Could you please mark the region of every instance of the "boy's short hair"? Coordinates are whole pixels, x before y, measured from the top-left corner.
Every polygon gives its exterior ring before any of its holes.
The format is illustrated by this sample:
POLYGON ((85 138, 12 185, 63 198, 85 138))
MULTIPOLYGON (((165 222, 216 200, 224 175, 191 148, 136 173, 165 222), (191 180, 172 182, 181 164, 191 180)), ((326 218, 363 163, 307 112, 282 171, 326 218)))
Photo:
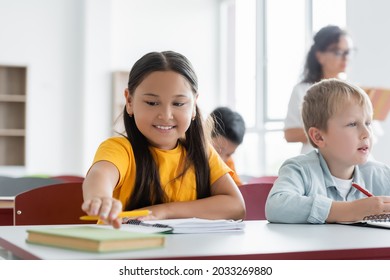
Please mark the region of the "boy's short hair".
POLYGON ((212 132, 210 137, 222 136, 226 138, 232 142, 239 145, 243 142, 245 131, 245 124, 244 120, 240 114, 231 110, 230 108, 226 107, 218 107, 211 112, 210 116, 212 119, 214 124, 212 132))
MULTIPOLYGON (((327 127, 328 121, 333 115, 341 110, 345 104, 353 100, 365 110, 367 114, 372 116, 373 113, 372 104, 368 96, 364 90, 359 87, 348 82, 337 79, 325 79, 312 85, 308 90, 304 98, 304 101, 302 107, 302 117, 306 134, 307 136, 310 126, 327 132, 328 125, 327 127)), ((315 148, 316 146, 308 136, 308 139, 315 148)))

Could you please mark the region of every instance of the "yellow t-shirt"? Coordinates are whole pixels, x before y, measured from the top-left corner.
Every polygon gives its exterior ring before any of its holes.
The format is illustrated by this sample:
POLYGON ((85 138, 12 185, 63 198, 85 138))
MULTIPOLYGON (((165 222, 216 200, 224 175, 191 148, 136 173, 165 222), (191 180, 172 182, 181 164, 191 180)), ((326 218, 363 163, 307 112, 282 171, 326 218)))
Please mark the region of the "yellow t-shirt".
MULTIPOLYGON (((196 200, 196 181, 193 167, 190 167, 184 175, 173 181, 181 172, 184 164, 186 152, 183 146, 179 144, 177 147, 171 150, 162 150, 157 148, 151 147, 152 153, 157 164, 160 176, 161 185, 169 202, 196 200)), ((123 206, 125 206, 134 189, 136 171, 135 166, 135 160, 131 144, 125 137, 112 137, 103 142, 99 147, 96 153, 93 163, 104 160, 112 163, 118 168, 120 178, 117 185, 114 189, 113 196, 121 201, 123 206)), ((228 166, 222 160, 210 144, 209 149, 210 183, 212 184, 223 175, 227 173, 232 173, 228 166)))

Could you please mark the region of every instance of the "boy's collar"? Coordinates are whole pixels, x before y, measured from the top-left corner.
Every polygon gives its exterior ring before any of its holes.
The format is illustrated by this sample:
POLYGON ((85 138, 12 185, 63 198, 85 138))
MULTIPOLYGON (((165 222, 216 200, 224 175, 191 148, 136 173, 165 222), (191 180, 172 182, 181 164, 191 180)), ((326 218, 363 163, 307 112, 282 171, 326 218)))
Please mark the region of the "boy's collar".
MULTIPOLYGON (((319 151, 317 151, 319 158, 320 165, 325 174, 324 178, 326 187, 335 186, 332 177, 334 175, 332 175, 326 162, 322 155, 319 151)), ((354 182, 360 185, 360 184, 364 185, 364 182, 362 178, 360 170, 358 165, 355 165, 353 176, 353 182, 354 182)))
POLYGON ((324 175, 325 185, 327 187, 335 186, 334 183, 333 178, 332 180, 332 175, 326 162, 321 153, 317 150, 318 155, 321 168, 323 170, 325 177, 324 175))

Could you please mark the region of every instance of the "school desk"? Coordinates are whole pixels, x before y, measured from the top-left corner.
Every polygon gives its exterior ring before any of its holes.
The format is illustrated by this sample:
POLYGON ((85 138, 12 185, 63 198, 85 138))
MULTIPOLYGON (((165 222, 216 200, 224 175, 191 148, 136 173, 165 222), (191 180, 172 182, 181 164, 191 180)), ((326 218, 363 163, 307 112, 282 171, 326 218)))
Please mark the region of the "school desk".
POLYGON ((300 260, 317 259, 390 259, 390 230, 382 229, 330 224, 322 225, 298 224, 271 224, 266 221, 247 221, 245 230, 241 232, 197 234, 167 234, 165 248, 111 253, 89 253, 29 244, 25 242, 27 236, 26 229, 36 226, 8 226, 0 227, 0 246, 9 251, 8 255, 12 258, 31 259, 173 259, 261 259, 275 260, 296 259, 300 260))

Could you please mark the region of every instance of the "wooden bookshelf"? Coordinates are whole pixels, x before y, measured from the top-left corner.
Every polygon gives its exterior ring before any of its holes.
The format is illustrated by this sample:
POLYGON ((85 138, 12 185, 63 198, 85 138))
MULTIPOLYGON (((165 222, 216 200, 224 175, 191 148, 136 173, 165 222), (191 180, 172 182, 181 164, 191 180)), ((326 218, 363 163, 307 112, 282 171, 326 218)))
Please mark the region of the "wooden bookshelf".
POLYGON ((27 68, 18 66, 6 66, 0 65, 0 156, 0 166, 25 166, 25 161, 26 111, 26 88, 27 68))

